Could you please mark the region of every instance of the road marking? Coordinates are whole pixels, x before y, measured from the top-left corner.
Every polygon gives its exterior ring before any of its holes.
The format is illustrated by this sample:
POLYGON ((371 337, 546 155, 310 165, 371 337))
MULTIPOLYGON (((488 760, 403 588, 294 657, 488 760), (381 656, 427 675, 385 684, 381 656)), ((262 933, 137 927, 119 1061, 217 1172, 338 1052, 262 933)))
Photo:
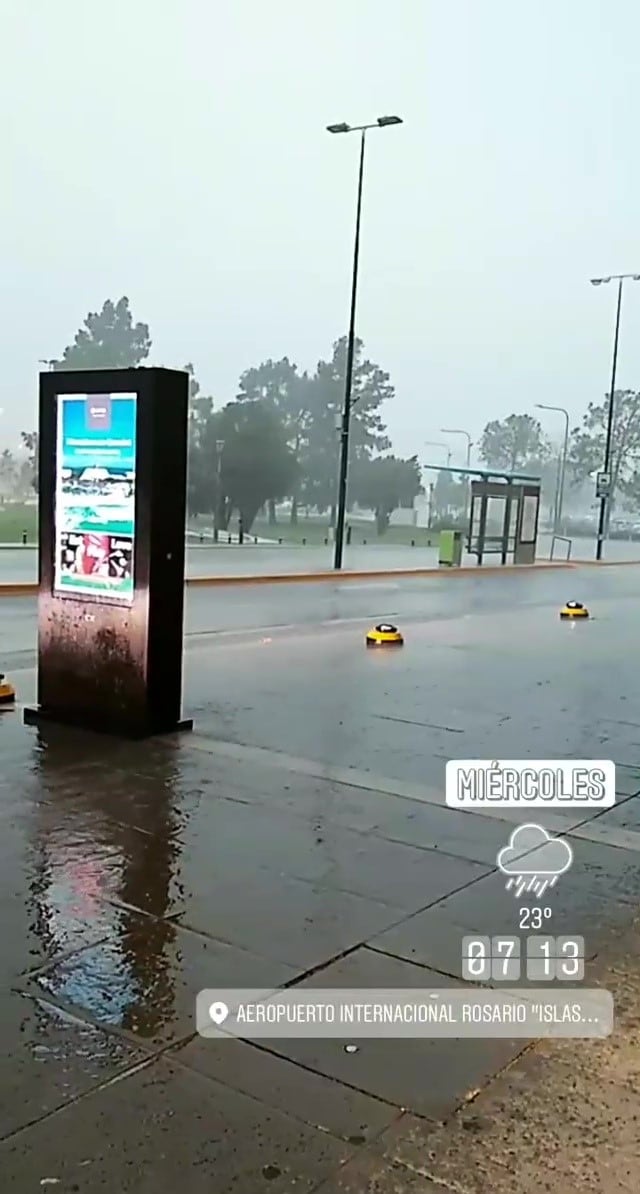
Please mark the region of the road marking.
POLYGON ((372 715, 378 719, 400 724, 416 726, 424 728, 428 728, 451 733, 465 733, 464 729, 438 724, 419 721, 387 715, 377 715, 372 715))
MULTIPOLYGON (((320 629, 329 629, 352 625, 364 625, 369 626, 371 622, 380 616, 379 611, 374 614, 325 619, 318 621, 303 622, 283 624, 274 624, 256 627, 244 627, 219 630, 214 629, 191 631, 185 633, 185 639, 203 638, 208 637, 217 640, 242 636, 250 640, 243 645, 261 645, 253 641, 252 636, 294 631, 300 636, 308 636, 314 634, 320 629)), ((388 617, 395 617, 400 616, 392 612, 388 617)), ((423 623, 410 623, 418 626, 423 623)))
POLYGON ((338 592, 358 592, 364 590, 369 591, 374 589, 377 590, 396 591, 401 587, 396 583, 372 582, 367 583, 347 585, 340 585, 336 586, 338 592))

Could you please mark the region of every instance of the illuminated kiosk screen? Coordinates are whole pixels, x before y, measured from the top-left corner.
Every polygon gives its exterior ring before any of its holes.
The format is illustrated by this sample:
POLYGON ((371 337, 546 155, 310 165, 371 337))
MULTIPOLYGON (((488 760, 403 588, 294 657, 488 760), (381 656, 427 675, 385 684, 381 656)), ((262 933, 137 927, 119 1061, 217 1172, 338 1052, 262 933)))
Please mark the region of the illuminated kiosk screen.
POLYGON ((128 604, 132 603, 134 588, 136 429, 137 394, 132 393, 57 395, 57 444, 56 469, 54 593, 98 600, 109 599, 128 604))

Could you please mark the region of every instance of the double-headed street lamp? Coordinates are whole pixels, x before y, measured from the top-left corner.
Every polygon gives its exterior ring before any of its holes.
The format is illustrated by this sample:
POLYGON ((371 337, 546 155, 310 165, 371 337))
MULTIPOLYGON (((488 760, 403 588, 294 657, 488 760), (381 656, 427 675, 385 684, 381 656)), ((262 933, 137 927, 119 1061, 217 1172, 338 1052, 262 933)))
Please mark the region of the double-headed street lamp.
POLYGON ((565 486, 569 431, 569 414, 567 410, 558 406, 536 403, 535 408, 563 414, 565 421, 565 428, 563 446, 559 464, 556 486, 556 491, 554 503, 554 523, 553 528, 554 534, 558 534, 561 526, 561 521, 565 486))
POLYGON ((636 273, 625 274, 591 279, 592 285, 597 286, 614 281, 618 281, 618 290, 613 352, 611 386, 609 398, 604 462, 603 471, 609 478, 608 492, 603 492, 600 501, 600 508, 596 550, 596 559, 601 561, 607 521, 607 514, 612 496, 611 473, 612 438, 614 415, 614 401, 622 295, 624 281, 629 279, 640 282, 640 274, 636 273))
POLYGON ((461 435, 465 437, 467 441, 466 465, 467 469, 470 465, 471 451, 473 445, 470 434, 466 430, 458 429, 446 429, 440 429, 443 434, 454 435, 461 435))
POLYGON ((333 134, 356 132, 361 133, 353 266, 349 330, 348 335, 343 409, 341 431, 341 445, 338 490, 338 504, 335 544, 334 569, 341 569, 342 565, 346 511, 350 421, 351 411, 353 405, 351 397, 355 346, 355 327, 362 199, 366 132, 370 129, 402 124, 402 119, 397 116, 382 116, 372 123, 360 126, 352 126, 344 122, 327 126, 327 131, 333 134))

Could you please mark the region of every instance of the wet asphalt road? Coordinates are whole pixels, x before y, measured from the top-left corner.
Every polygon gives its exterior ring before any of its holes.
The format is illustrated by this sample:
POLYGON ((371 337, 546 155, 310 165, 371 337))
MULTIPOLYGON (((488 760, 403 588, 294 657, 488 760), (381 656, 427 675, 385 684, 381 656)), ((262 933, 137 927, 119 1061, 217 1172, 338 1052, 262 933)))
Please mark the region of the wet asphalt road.
MULTIPOLYGON (((634 918, 640 895, 640 724, 636 654, 640 569, 631 567, 336 585, 302 585, 190 591, 187 615, 185 706, 196 722, 194 735, 131 746, 52 730, 40 735, 21 726, 18 712, 0 716, 0 1166, 4 1189, 23 1194, 47 1181, 66 1191, 220 1192, 361 1190, 367 1159, 401 1137, 406 1115, 444 1120, 523 1050, 522 1040, 367 1042, 350 1055, 339 1041, 212 1042, 193 1036, 193 999, 200 988, 297 984, 349 987, 441 987, 460 983, 463 935, 519 934, 519 912, 494 861, 513 828, 513 816, 464 814, 444 807, 443 770, 448 757, 611 757, 618 763, 619 804, 602 814, 540 814, 539 821, 572 841, 576 862, 550 898, 552 934, 583 935, 593 965, 614 931, 634 918), (369 621, 392 617, 406 634, 406 647, 396 652, 367 652, 362 638, 369 621), (584 625, 560 624, 557 608, 571 597, 586 602, 594 617, 584 625)), ((0 601, 0 660, 13 659, 20 700, 33 699, 34 602, 0 601)), ((382 1194, 429 1194, 434 1184, 408 1169, 388 1171, 374 1188, 382 1194)))
MULTIPOLYGON (((552 611, 569 599, 617 601, 632 600, 639 586, 640 567, 627 566, 619 569, 575 569, 479 576, 396 578, 391 576, 378 579, 329 582, 186 589, 185 634, 187 651, 193 648, 195 637, 232 638, 236 631, 314 629, 327 623, 335 627, 388 618, 429 622, 492 614, 538 605, 552 611)), ((15 668, 35 666, 37 602, 33 597, 7 597, 0 599, 0 664, 15 668)))

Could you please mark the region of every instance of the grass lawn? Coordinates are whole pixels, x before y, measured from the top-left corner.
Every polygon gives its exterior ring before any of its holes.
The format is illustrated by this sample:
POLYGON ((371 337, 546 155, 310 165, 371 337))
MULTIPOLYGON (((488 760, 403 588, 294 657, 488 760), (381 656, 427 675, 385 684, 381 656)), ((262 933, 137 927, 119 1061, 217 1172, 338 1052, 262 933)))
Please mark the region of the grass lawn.
MULTIPOLYGON (((410 546, 413 539, 416 546, 438 546, 438 532, 409 526, 390 526, 382 537, 378 537, 373 523, 351 518, 347 521, 352 527, 351 544, 366 544, 410 546)), ((274 526, 263 520, 256 520, 251 530, 251 534, 263 539, 282 540, 283 544, 314 546, 323 546, 325 538, 330 538, 328 525, 319 519, 301 520, 293 526, 285 519, 274 526)), ((37 544, 37 507, 33 505, 8 504, 0 506, 0 543, 21 543, 25 530, 28 544, 37 544)), ((210 528, 211 519, 199 519, 192 522, 191 526, 205 525, 210 528)), ((237 520, 233 520, 230 530, 237 531, 237 520)))
MULTIPOLYGON (((262 519, 256 519, 249 533, 261 539, 273 540, 275 544, 281 540, 283 545, 302 546, 323 546, 329 538, 329 524, 321 519, 300 519, 297 524, 291 524, 286 518, 282 518, 275 526, 262 519)), ((413 540, 415 546, 437 546, 439 538, 438 532, 409 526, 390 526, 381 538, 376 533, 375 523, 351 517, 346 522, 352 526, 351 544, 357 544, 398 546, 410 546, 413 540)), ((196 532, 201 527, 211 531, 211 518, 200 516, 189 520, 189 527, 196 532)), ((237 517, 233 517, 228 530, 237 533, 238 528, 237 517)))
MULTIPOLYGON (((410 545, 413 539, 416 546, 436 546, 438 541, 438 532, 430 532, 423 528, 404 526, 390 526, 381 538, 376 533, 375 523, 349 518, 346 524, 352 526, 352 544, 401 545, 410 545)), ((324 544, 324 540, 329 538, 329 526, 319 519, 307 520, 300 519, 298 523, 293 525, 284 520, 273 526, 262 520, 256 520, 251 530, 251 534, 267 539, 282 540, 284 544, 301 545, 306 541, 306 545, 317 546, 324 544)))
POLYGON ((21 543, 25 530, 27 535, 27 543, 35 545, 37 541, 37 509, 35 505, 8 504, 0 506, 0 543, 21 543))

